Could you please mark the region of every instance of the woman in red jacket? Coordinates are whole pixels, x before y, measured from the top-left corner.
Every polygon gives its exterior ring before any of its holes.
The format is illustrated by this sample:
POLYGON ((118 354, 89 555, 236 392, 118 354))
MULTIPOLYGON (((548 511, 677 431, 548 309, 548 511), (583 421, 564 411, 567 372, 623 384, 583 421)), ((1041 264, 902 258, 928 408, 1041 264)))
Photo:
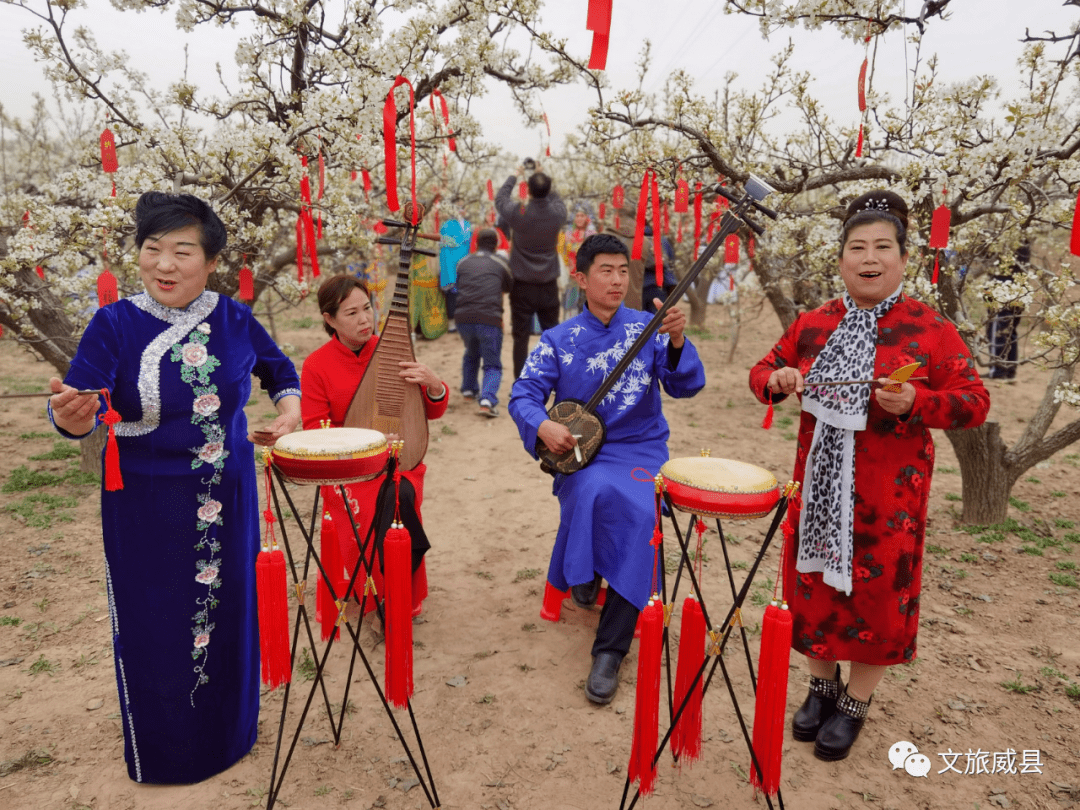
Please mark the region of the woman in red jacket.
MULTIPOLYGON (((330 340, 304 360, 301 377, 301 401, 302 421, 304 430, 319 429, 328 420, 331 427, 343 427, 346 414, 378 342, 369 292, 364 282, 350 275, 338 275, 324 281, 318 292, 318 302, 330 340)), ((421 462, 414 469, 402 471, 400 505, 402 520, 412 537, 413 559, 413 597, 414 615, 418 615, 427 592, 426 571, 422 557, 430 546, 421 523, 421 508, 426 465, 421 462)), ((339 564, 323 547, 324 567, 329 559, 340 576, 336 577, 335 588, 340 598, 344 583, 357 564, 359 553, 338 487, 323 487, 323 537, 328 531, 337 534, 340 549, 339 564)), ((421 385, 427 419, 437 419, 446 412, 449 389, 427 365, 416 362, 400 362, 402 380, 421 385)), ((363 543, 376 512, 385 475, 372 480, 345 485, 349 507, 363 543)), ((390 508, 383 509, 383 519, 376 535, 380 541, 393 515, 393 487, 388 487, 382 498, 390 500, 390 508)), ((326 638, 335 616, 316 603, 326 638)), ((358 576, 355 594, 362 595, 367 572, 362 568, 358 576)), ((381 572, 377 568, 372 573, 377 593, 383 593, 381 572)), ((367 610, 374 609, 374 600, 368 599, 367 610)), ((329 593, 320 587, 320 596, 326 597, 329 593)))

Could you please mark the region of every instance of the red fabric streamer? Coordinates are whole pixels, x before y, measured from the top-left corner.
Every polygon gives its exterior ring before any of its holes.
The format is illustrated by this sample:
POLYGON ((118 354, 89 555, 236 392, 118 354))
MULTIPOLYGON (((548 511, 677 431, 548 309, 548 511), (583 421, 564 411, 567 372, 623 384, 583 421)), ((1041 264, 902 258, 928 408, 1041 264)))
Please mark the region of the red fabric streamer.
POLYGON ((737 264, 739 260, 739 253, 740 243, 739 236, 733 233, 727 236, 725 240, 725 264, 737 264))
POLYGON ((101 134, 100 139, 101 159, 103 172, 108 173, 115 173, 118 169, 118 162, 114 136, 110 129, 106 128, 101 134))
MULTIPOLYGON (((456 142, 453 136, 453 132, 450 128, 448 105, 440 91, 437 88, 432 90, 431 94, 429 98, 433 116, 437 122, 438 114, 435 107, 435 99, 438 98, 441 108, 442 119, 448 133, 448 140, 447 144, 449 151, 456 152, 456 142)), ((436 131, 438 131, 437 123, 436 125, 436 131)))
MULTIPOLYGON (((316 199, 320 200, 324 197, 325 181, 325 165, 323 153, 320 148, 318 156, 318 174, 319 184, 316 199)), ((322 226, 322 209, 320 205, 316 235, 317 239, 323 239, 322 226)))
POLYGON ((859 74, 858 87, 858 102, 860 112, 865 112, 867 107, 866 100, 866 80, 868 65, 868 59, 864 58, 859 74))
POLYGON ((104 468, 105 490, 110 491, 118 491, 124 488, 119 462, 118 446, 114 427, 122 421, 120 414, 112 407, 110 392, 106 389, 102 389, 100 394, 104 397, 106 405, 106 412, 99 417, 100 421, 107 426, 108 430, 104 461, 104 468))
POLYGON ((701 607, 695 596, 691 595, 684 600, 682 612, 674 702, 676 709, 686 700, 686 706, 672 730, 671 739, 672 754, 681 762, 691 763, 700 758, 702 738, 702 701, 703 689, 702 678, 698 678, 692 691, 690 687, 701 668, 704 660, 707 627, 701 607))
POLYGON ((670 232, 670 209, 669 204, 665 201, 661 207, 661 216, 664 234, 670 232))
POLYGON ((372 183, 370 173, 367 169, 362 169, 361 173, 364 193, 366 198, 369 195, 372 188, 372 183))
POLYGON ((689 198, 690 192, 688 182, 684 179, 680 178, 677 182, 674 200, 674 213, 687 213, 689 206, 689 198))
POLYGON ((1080 194, 1078 194, 1077 202, 1075 207, 1071 234, 1070 249, 1072 254, 1080 256, 1080 194))
POLYGON ((115 302, 118 300, 118 286, 116 277, 106 268, 99 275, 97 279, 97 291, 99 307, 103 307, 115 302))
POLYGON ((632 749, 628 769, 628 777, 631 783, 638 779, 640 793, 644 798, 653 792, 657 772, 654 762, 658 738, 663 622, 663 606, 655 594, 641 614, 639 652, 632 749))
POLYGON ((770 796, 775 796, 779 789, 781 772, 781 757, 783 748, 790 654, 792 635, 792 616, 785 603, 781 608, 775 602, 766 608, 762 629, 753 733, 753 747, 761 768, 761 776, 751 761, 750 783, 770 796))
POLYGON ((606 69, 612 11, 612 0, 589 0, 586 28, 594 33, 589 62, 587 66, 589 70, 602 70, 606 69))
POLYGON ((489 201, 494 202, 494 196, 493 183, 491 179, 486 180, 486 188, 489 201))
POLYGON ((414 106, 415 100, 413 85, 404 76, 397 76, 386 98, 383 113, 384 147, 387 205, 390 211, 395 212, 400 208, 397 186, 397 162, 396 125, 397 111, 394 94, 396 88, 404 84, 409 88, 409 111, 411 178, 412 224, 417 224, 417 217, 419 210, 417 206, 416 169, 416 147, 414 106))
POLYGON ((695 185, 694 208, 694 250, 693 257, 695 262, 699 255, 700 244, 702 232, 702 214, 703 194, 701 193, 702 183, 696 181, 695 185))
POLYGON ((304 257, 303 234, 303 227, 302 216, 298 216, 296 224, 296 262, 298 283, 304 282, 304 257))

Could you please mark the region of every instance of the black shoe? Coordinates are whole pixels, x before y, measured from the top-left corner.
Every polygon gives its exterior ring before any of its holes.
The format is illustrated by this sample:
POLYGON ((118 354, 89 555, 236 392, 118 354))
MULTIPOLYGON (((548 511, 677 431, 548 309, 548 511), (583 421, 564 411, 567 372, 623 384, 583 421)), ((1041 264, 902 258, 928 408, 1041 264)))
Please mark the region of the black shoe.
POLYGON ((587 583, 571 586, 571 598, 574 604, 580 608, 589 608, 595 605, 599 596, 601 579, 600 575, 596 574, 593 580, 587 583))
POLYGON ((806 742, 815 741, 824 722, 835 713, 838 698, 843 685, 840 679, 840 669, 837 663, 834 679, 822 679, 811 676, 808 696, 793 718, 792 729, 794 740, 806 742))
POLYGON ((864 724, 872 698, 865 703, 851 698, 846 691, 838 699, 835 713, 823 723, 816 739, 814 751, 816 758, 827 761, 838 761, 847 757, 864 724))
POLYGON ((585 689, 587 697, 591 702, 601 705, 605 705, 611 702, 618 688, 618 673, 622 658, 618 653, 610 652, 600 652, 595 656, 585 689))

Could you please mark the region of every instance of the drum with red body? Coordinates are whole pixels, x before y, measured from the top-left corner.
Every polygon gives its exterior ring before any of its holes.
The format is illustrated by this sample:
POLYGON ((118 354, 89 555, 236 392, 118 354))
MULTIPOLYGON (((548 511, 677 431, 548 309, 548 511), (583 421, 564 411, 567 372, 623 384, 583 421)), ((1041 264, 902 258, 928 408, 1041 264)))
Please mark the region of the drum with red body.
POLYGON ((387 438, 379 431, 357 428, 323 428, 292 433, 279 439, 271 452, 272 463, 293 483, 315 485, 333 485, 371 480, 385 471, 389 452, 387 438))
POLYGON ((663 484, 675 507, 682 511, 707 517, 748 519, 765 516, 775 507, 780 495, 777 480, 769 471, 751 464, 727 459, 704 457, 684 457, 669 460, 659 469, 663 484))

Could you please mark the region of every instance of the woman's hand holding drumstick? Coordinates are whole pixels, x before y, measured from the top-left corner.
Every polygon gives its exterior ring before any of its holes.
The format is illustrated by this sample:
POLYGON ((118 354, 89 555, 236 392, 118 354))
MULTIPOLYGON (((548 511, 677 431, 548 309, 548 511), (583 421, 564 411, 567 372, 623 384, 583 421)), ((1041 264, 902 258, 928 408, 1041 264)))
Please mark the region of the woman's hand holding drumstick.
POLYGON ((75 436, 82 436, 91 432, 95 426, 96 414, 99 409, 99 398, 81 395, 78 389, 64 384, 58 377, 51 377, 49 383, 52 394, 49 400, 54 422, 58 427, 75 436))
POLYGON ((796 367, 784 367, 771 373, 767 383, 767 388, 771 393, 788 395, 792 393, 797 393, 801 394, 804 390, 805 383, 802 374, 796 367))

